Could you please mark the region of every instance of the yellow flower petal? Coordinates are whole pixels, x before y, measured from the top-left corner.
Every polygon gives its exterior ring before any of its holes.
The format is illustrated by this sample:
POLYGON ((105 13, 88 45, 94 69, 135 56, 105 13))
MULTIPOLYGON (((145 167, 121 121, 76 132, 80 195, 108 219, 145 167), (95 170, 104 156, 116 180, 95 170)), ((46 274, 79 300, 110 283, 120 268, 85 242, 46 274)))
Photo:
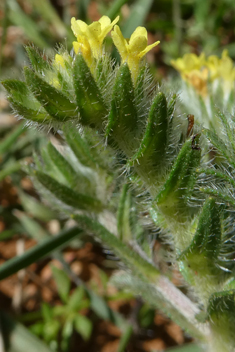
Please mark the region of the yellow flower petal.
POLYGON ((130 47, 132 44, 132 40, 133 42, 136 38, 143 37, 146 39, 146 43, 147 41, 147 31, 145 27, 139 27, 141 26, 137 27, 133 33, 130 38, 129 43, 130 47))
MULTIPOLYGON (((71 23, 71 27, 78 41, 78 43, 82 35, 89 43, 94 58, 98 59, 102 53, 102 46, 104 39, 108 33, 113 27, 117 22, 119 20, 119 16, 118 15, 112 23, 108 16, 104 16, 98 21, 94 22, 88 26, 85 22, 78 20, 76 22, 75 18, 72 18, 71 23)), ((76 48, 78 48, 78 45, 75 45, 76 48)))
POLYGON ((151 50, 161 42, 159 41, 156 42, 146 47, 139 55, 140 58, 142 58, 145 54, 151 50))
POLYGON ((99 20, 98 22, 101 24, 101 29, 103 29, 110 25, 111 23, 111 21, 109 17, 107 16, 102 16, 99 20))
POLYGON ((73 44, 74 50, 76 54, 81 53, 82 53, 83 56, 89 67, 91 68, 91 67, 93 63, 92 51, 91 50, 90 45, 86 37, 82 36, 77 36, 78 40, 76 43, 74 40, 73 44))
POLYGON ((128 45, 126 39, 124 38, 118 25, 115 25, 114 29, 111 33, 112 38, 115 45, 120 54, 121 57, 124 62, 127 60, 128 56, 128 51, 127 49, 128 45))
POLYGON ((143 27, 137 27, 137 28, 132 35, 129 42, 128 51, 132 53, 132 55, 137 55, 144 50, 147 46, 147 32, 145 28, 143 27))
POLYGON ((88 26, 86 23, 80 20, 77 20, 73 17, 71 20, 71 28, 73 32, 76 37, 85 33, 86 33, 88 26))
POLYGON ((101 24, 101 28, 100 39, 101 43, 102 43, 104 39, 111 30, 115 24, 119 21, 119 16, 116 17, 112 23, 111 21, 107 16, 103 16, 99 21, 101 24))
POLYGON ((137 27, 131 36, 130 40, 125 39, 122 34, 120 28, 116 25, 113 30, 111 34, 113 41, 119 52, 123 62, 127 62, 132 74, 133 80, 135 81, 137 77, 140 61, 145 54, 154 47, 159 44, 159 41, 151 45, 147 46, 147 30, 143 27, 137 27))

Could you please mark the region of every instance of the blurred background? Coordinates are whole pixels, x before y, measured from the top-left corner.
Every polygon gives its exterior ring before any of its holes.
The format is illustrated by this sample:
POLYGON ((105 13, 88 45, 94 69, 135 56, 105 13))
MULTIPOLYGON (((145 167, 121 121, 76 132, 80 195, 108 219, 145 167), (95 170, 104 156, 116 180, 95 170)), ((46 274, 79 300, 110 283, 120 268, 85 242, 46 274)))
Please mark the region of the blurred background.
MULTIPOLYGON (((57 351, 124 352, 178 351, 193 352, 199 351, 189 338, 176 324, 129 293, 118 291, 108 283, 110 275, 120 265, 113 257, 90 238, 85 237, 81 240, 73 242, 69 248, 64 249, 62 261, 54 256, 45 259, 0 282, 0 352, 38 351, 43 352, 57 351), (132 328, 122 333, 115 319, 110 318, 110 310, 123 316, 132 328), (94 300, 88 299, 87 291, 81 288, 80 279, 93 294, 94 300)), ((174 80, 178 75, 171 66, 170 62, 186 53, 202 53, 220 55, 226 48, 231 58, 235 59, 235 4, 234 0, 137 0, 133 1, 121 0, 0 0, 0 79, 11 78, 22 78, 23 68, 28 62, 24 46, 30 43, 39 49, 46 56, 53 57, 61 44, 71 50, 74 37, 70 28, 71 16, 89 23, 98 19, 104 14, 113 19, 120 14, 119 24, 125 37, 129 37, 137 26, 145 26, 149 34, 149 44, 158 40, 162 42, 147 55, 152 72, 158 81, 174 80)), ((53 236, 68 226, 67 222, 42 203, 31 182, 22 169, 23 163, 30 163, 32 155, 47 142, 48 138, 56 138, 52 133, 45 133, 34 128, 29 129, 23 128, 24 122, 18 120, 13 114, 7 101, 4 89, 0 87, 0 263, 22 253, 48 235, 53 236)), ((118 60, 118 56, 112 47, 111 40, 107 37, 106 44, 113 56, 118 60)), ((161 258, 161 245, 156 238, 155 250, 161 258)), ((173 279, 180 284, 179 276, 177 272, 173 279)))

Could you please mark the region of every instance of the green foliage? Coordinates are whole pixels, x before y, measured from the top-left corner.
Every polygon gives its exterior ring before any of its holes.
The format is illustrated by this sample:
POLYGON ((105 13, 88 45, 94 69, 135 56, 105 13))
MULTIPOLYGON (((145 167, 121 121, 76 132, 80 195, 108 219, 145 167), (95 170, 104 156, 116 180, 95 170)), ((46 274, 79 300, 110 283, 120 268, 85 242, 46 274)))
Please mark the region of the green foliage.
POLYGON ((161 176, 163 170, 166 162, 166 153, 169 135, 168 126, 169 128, 169 122, 167 108, 167 103, 165 95, 161 92, 159 92, 154 99, 152 105, 150 109, 145 132, 138 150, 134 156, 132 157, 131 164, 135 165, 138 168, 145 170, 149 175, 156 182, 161 176), (151 173, 157 169, 153 176, 151 173))
POLYGON ((192 195, 196 180, 196 169, 200 166, 201 152, 199 145, 199 135, 197 135, 185 142, 180 151, 168 177, 165 183, 156 198, 155 201, 162 213, 166 216, 174 218, 177 218, 177 221, 185 221, 185 217, 190 217, 195 210, 195 206, 190 207, 188 203, 192 195))
MULTIPOLYGON (((231 351, 234 343, 232 332, 234 322, 230 315, 235 310, 233 291, 226 292, 234 286, 234 256, 233 252, 234 232, 234 164, 234 122, 219 112, 218 117, 226 138, 222 138, 213 130, 190 125, 186 128, 184 118, 175 114, 176 95, 166 94, 161 86, 156 89, 146 67, 142 63, 136 82, 127 63, 114 67, 110 57, 101 58, 89 68, 81 53, 72 58, 61 49, 63 65, 55 61, 47 64, 31 47, 28 52, 33 68, 24 68, 26 83, 14 80, 5 80, 3 84, 10 95, 9 99, 17 113, 42 126, 48 124, 60 132, 60 145, 48 144, 35 159, 33 167, 25 167, 39 191, 55 209, 59 211, 61 217, 74 219, 84 232, 94 236, 111 249, 130 272, 116 278, 116 284, 140 295, 150 304, 161 308, 186 330, 210 348, 211 344, 209 336, 211 332, 221 348, 231 351), (201 309, 169 281, 170 269, 164 270, 155 262, 148 235, 152 231, 144 228, 144 213, 148 218, 148 222, 157 224, 162 243, 167 238, 168 260, 177 261, 182 274, 196 295, 201 309), (197 321, 200 311, 206 314, 211 327, 197 321), (210 155, 212 145, 215 156, 210 155), (104 82, 110 82, 105 89, 104 82), (118 176, 122 167, 123 175, 118 176), (227 330, 220 328, 222 323, 227 330)), ((53 268, 59 295, 66 306, 55 308, 44 306, 43 311, 44 324, 38 331, 48 341, 54 341, 60 327, 52 317, 59 316, 63 321, 62 338, 64 351, 68 346, 68 338, 74 328, 87 340, 91 333, 91 322, 79 313, 74 316, 74 310, 82 310, 78 303, 83 300, 83 292, 78 289, 69 297, 70 284, 62 270, 53 268)), ((55 238, 47 239, 20 257, 3 264, 0 270, 0 278, 4 278, 67 243, 81 233, 80 229, 74 228, 61 233, 55 238)), ((124 348, 132 333, 130 326, 120 345, 120 351, 124 348)), ((142 325, 148 326, 150 317, 143 312, 142 325)), ((32 225, 26 218, 21 218, 27 228, 32 225)), ((88 294, 91 306, 95 300, 88 294)))
POLYGON ((84 340, 86 340, 90 337, 92 330, 92 323, 88 318, 79 312, 85 309, 88 309, 90 305, 82 286, 75 289, 71 295, 69 295, 70 289, 70 280, 66 274, 62 270, 52 266, 52 271, 58 290, 61 299, 65 305, 52 307, 45 303, 42 306, 42 315, 41 320, 31 326, 30 329, 37 335, 41 337, 48 343, 52 350, 56 350, 67 351, 69 347, 72 334, 75 331, 81 335, 84 340), (58 335, 62 336, 59 343, 58 339, 58 335))
POLYGON ((124 151, 127 155, 131 154, 136 147, 137 140, 136 139, 138 132, 138 124, 137 111, 134 100, 134 89, 133 85, 130 71, 127 64, 123 64, 119 69, 116 77, 114 86, 112 99, 111 103, 111 107, 108 118, 108 123, 106 131, 106 136, 111 135, 117 144, 120 149, 124 151), (125 143, 127 138, 130 138, 129 143, 125 143))
POLYGON ((223 350, 230 351, 231 349, 231 341, 233 347, 235 342, 234 340, 233 327, 235 323, 234 321, 235 303, 235 293, 233 289, 229 291, 217 292, 210 297, 208 308, 208 313, 212 330, 214 335, 218 334, 222 334, 225 345, 225 349, 223 350))
POLYGON ((98 128, 101 128, 104 117, 107 113, 107 110, 98 87, 86 63, 81 54, 78 54, 75 59, 73 71, 74 84, 74 88, 76 96, 76 102, 79 109, 80 116, 81 122, 85 125, 94 125, 98 128))
POLYGON ((26 81, 36 99, 41 103, 50 116, 59 121, 64 121, 69 118, 73 117, 77 117, 76 105, 69 100, 65 95, 45 81, 37 74, 30 69, 25 67, 25 75, 26 81))

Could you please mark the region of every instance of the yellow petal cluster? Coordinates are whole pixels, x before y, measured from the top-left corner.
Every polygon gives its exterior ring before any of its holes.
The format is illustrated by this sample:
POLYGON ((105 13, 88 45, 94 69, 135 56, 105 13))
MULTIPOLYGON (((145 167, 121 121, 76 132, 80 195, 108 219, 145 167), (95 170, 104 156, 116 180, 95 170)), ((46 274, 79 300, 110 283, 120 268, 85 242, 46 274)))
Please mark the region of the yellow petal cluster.
MULTIPOLYGON (((73 46, 75 54, 81 53, 82 54, 92 73, 94 73, 94 68, 95 70, 97 60, 102 57, 103 51, 103 42, 108 33, 114 28, 111 34, 114 43, 120 54, 122 61, 127 63, 131 72, 134 83, 138 75, 138 73, 140 62, 146 53, 159 44, 159 40, 151 45, 148 45, 148 41, 147 30, 143 27, 137 27, 129 39, 124 38, 118 25, 116 25, 119 19, 119 15, 111 22, 110 17, 104 16, 98 20, 89 25, 80 20, 76 20, 73 16, 71 20, 71 27, 73 32, 77 39, 78 40, 73 42, 73 46)), ((54 63, 57 67, 66 68, 66 64, 67 58, 63 57, 63 55, 56 54, 54 63)))
POLYGON ((228 51, 223 51, 221 59, 217 55, 212 55, 206 58, 204 52, 199 56, 192 54, 186 54, 181 58, 176 59, 178 60, 172 60, 171 64, 175 69, 179 71, 183 79, 192 85, 195 89, 200 95, 205 97, 208 93, 208 83, 216 82, 220 82, 224 90, 226 97, 234 86, 235 76, 235 69, 234 64, 232 60, 228 55, 228 51))
POLYGON ((147 30, 143 27, 137 27, 131 36, 129 40, 124 38, 118 25, 116 25, 111 33, 112 38, 115 45, 119 52, 123 62, 127 62, 132 74, 133 80, 135 81, 137 77, 139 65, 140 61, 146 53, 161 42, 158 41, 151 45, 148 45, 147 30))
POLYGON ((75 53, 81 52, 89 65, 91 65, 93 58, 98 59, 102 54, 102 47, 104 39, 118 21, 119 17, 118 15, 112 23, 110 18, 106 16, 102 16, 99 20, 92 23, 92 24, 88 25, 84 22, 80 20, 77 20, 73 17, 71 20, 71 27, 74 34, 77 38, 77 42, 73 42, 75 53))
POLYGON ((228 51, 226 50, 224 50, 222 54, 222 58, 221 58, 219 67, 218 68, 218 75, 223 79, 225 87, 225 89, 230 91, 234 86, 235 74, 235 69, 234 64, 232 60, 228 55, 228 51))
POLYGON ((187 74, 185 74, 185 79, 194 87, 198 94, 202 96, 202 97, 206 97, 208 94, 208 89, 207 85, 208 79, 208 69, 204 68, 203 70, 194 70, 187 74))
POLYGON ((206 60, 204 52, 203 54, 202 52, 200 56, 198 56, 195 54, 186 54, 181 58, 175 59, 177 60, 172 60, 171 63, 174 68, 181 73, 182 78, 186 79, 187 75, 191 73, 193 71, 200 71, 203 66, 204 68, 206 60))

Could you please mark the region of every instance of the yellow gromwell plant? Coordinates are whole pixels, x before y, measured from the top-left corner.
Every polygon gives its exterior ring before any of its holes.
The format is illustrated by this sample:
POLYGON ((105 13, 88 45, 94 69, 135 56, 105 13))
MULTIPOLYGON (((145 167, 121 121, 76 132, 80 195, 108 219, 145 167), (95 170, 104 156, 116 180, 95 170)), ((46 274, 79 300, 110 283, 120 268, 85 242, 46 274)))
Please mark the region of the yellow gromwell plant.
MULTIPOLYGON (((235 164, 234 121, 219 111, 211 110, 207 117, 207 128, 189 118, 187 123, 185 116, 188 111, 180 115, 176 114, 177 94, 164 92, 150 74, 145 59, 146 53, 160 43, 158 41, 148 46, 147 30, 138 26, 129 39, 124 38, 118 23, 119 17, 112 21, 105 15, 99 20, 89 25, 72 17, 72 30, 76 38, 71 54, 61 48, 52 60, 46 60, 32 47, 26 48, 32 66, 24 68, 25 81, 7 80, 2 82, 9 95, 9 100, 16 114, 35 125, 57 129, 66 147, 62 153, 49 143, 39 159, 35 158, 34 167, 24 166, 41 194, 66 218, 72 218, 82 230, 96 238, 111 249, 127 269, 116 274, 111 281, 120 287, 124 287, 141 296, 143 300, 162 310, 197 340, 203 350, 217 352, 232 352, 235 346, 234 329, 235 320, 234 241, 234 186, 235 164), (168 245, 169 253, 168 260, 176 264, 193 294, 190 298, 170 281, 170 272, 164 273, 156 263, 144 224, 144 216, 148 216, 148 221, 160 234, 168 245), (106 49, 104 40, 109 32, 121 58, 121 65, 115 64, 106 49), (221 127, 219 134, 212 127, 215 119, 221 127), (118 199, 118 206, 113 202, 118 199)), ((206 105, 214 81, 219 80, 223 87, 225 98, 233 92, 234 66, 225 51, 221 58, 190 54, 172 62, 190 89, 192 88, 202 104, 206 105)), ((50 241, 29 251, 22 257, 16 258, 3 264, 0 269, 0 279, 8 276, 54 249, 66 241, 64 234, 52 245, 50 241)), ((73 232, 71 238, 77 237, 73 232)))

